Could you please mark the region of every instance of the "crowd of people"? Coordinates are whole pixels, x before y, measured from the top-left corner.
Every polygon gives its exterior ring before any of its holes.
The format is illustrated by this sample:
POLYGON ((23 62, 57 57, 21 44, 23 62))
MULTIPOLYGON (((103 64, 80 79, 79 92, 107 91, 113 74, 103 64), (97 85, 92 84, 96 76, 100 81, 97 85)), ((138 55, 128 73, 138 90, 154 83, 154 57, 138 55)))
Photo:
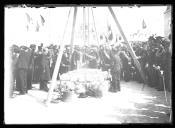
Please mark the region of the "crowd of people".
MULTIPOLYGON (((58 81, 60 75, 69 71, 79 69, 79 63, 83 63, 85 67, 90 68, 95 68, 99 69, 103 71, 109 71, 112 77, 110 81, 111 81, 111 85, 109 90, 115 92, 120 91, 120 80, 128 81, 133 80, 142 83, 146 84, 159 90, 163 90, 164 84, 168 91, 171 91, 171 54, 169 50, 170 42, 161 37, 156 37, 152 36, 145 42, 130 42, 137 57, 139 61, 146 78, 146 83, 142 80, 141 76, 134 63, 133 59, 130 54, 126 46, 125 42, 120 43, 116 42, 116 44, 110 45, 106 42, 105 44, 98 46, 93 45, 80 47, 81 46, 75 45, 72 48, 70 45, 66 45, 63 53, 58 75, 57 77, 58 81)), ((14 90, 19 91, 22 95, 27 93, 32 87, 32 83, 40 83, 40 89, 45 91, 49 90, 47 86, 52 77, 58 55, 60 50, 60 46, 51 44, 50 46, 44 47, 42 42, 40 46, 36 46, 35 44, 31 44, 30 47, 13 45, 11 48, 12 68, 12 72, 13 77, 12 82, 12 88, 10 93, 12 97, 14 90)))

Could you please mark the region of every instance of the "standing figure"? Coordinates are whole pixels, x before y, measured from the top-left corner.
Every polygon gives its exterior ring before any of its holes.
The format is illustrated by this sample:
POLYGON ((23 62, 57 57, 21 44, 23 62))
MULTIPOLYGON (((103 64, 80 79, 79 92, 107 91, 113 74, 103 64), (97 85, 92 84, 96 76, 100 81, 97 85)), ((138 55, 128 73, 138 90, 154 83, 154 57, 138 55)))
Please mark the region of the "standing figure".
POLYGON ((22 95, 27 93, 27 73, 29 62, 30 57, 28 52, 28 48, 25 46, 21 46, 21 49, 19 57, 16 65, 17 67, 17 76, 16 81, 17 91, 19 91, 22 95))
POLYGON ((125 51, 121 51, 119 54, 120 57, 122 62, 123 67, 121 72, 123 72, 121 74, 123 75, 121 75, 125 81, 129 81, 130 79, 130 73, 129 69, 130 71, 129 67, 130 69, 129 64, 130 58, 129 57, 126 53, 125 51))
POLYGON ((12 72, 11 77, 13 78, 11 78, 10 93, 10 97, 14 96, 13 95, 13 91, 15 90, 16 74, 16 64, 18 59, 19 53, 20 50, 19 50, 18 46, 14 45, 13 44, 11 51, 11 61, 12 59, 11 67, 12 71, 11 74, 12 72))
POLYGON ((121 74, 122 64, 119 54, 113 51, 112 50, 111 57, 112 62, 111 65, 111 70, 110 70, 112 78, 111 84, 109 90, 109 91, 114 92, 120 91, 121 90, 120 85, 120 78, 121 74))
POLYGON ((68 52, 67 51, 63 51, 65 52, 63 53, 61 62, 59 71, 60 75, 64 73, 67 73, 69 69, 69 65, 70 66, 68 52))
POLYGON ((71 70, 74 70, 78 68, 78 60, 80 60, 80 52, 79 54, 80 49, 77 47, 75 47, 75 49, 72 54, 71 61, 71 70))
POLYGON ((91 56, 94 58, 90 58, 89 61, 89 66, 88 64, 89 68, 96 68, 94 69, 98 68, 98 62, 97 62, 99 59, 97 52, 93 49, 91 49, 90 52, 90 56, 91 56))
POLYGON ((47 86, 48 81, 52 80, 51 79, 50 73, 49 60, 47 54, 48 54, 48 50, 46 49, 47 48, 43 49, 43 54, 41 56, 41 60, 40 67, 41 65, 40 69, 41 73, 40 71, 40 90, 48 91, 49 90, 47 86))
POLYGON ((30 45, 30 56, 29 65, 27 73, 27 88, 28 90, 32 89, 32 83, 34 71, 34 57, 36 45, 30 45))
POLYGON ((110 54, 111 50, 109 46, 104 46, 106 47, 102 49, 100 53, 101 63, 102 71, 108 71, 110 69, 111 61, 110 54))
POLYGON ((38 46, 38 50, 36 54, 36 56, 34 60, 34 77, 33 77, 35 82, 38 83, 40 81, 41 67, 40 62, 41 64, 42 54, 42 47, 40 46, 38 46))

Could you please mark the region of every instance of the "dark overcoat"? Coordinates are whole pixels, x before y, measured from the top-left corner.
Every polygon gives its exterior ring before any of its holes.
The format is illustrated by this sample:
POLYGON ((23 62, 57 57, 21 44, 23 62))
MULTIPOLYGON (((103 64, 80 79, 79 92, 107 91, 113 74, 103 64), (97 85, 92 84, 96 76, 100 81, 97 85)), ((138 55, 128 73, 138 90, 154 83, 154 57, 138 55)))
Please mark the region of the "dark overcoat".
POLYGON ((41 57, 41 61, 40 65, 41 63, 40 67, 41 65, 40 79, 40 80, 44 80, 47 81, 51 80, 50 72, 49 61, 47 56, 43 54, 41 57))

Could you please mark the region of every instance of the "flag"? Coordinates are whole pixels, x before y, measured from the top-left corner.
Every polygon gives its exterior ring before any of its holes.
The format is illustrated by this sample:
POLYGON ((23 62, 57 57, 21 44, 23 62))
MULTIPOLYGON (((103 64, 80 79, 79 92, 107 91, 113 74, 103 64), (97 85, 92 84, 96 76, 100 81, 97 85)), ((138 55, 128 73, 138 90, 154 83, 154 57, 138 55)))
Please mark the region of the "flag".
POLYGON ((39 32, 40 27, 38 23, 39 22, 36 23, 36 27, 35 31, 38 32, 39 32))
POLYGON ((107 31, 108 35, 108 40, 112 41, 113 39, 113 35, 112 31, 111 26, 108 25, 108 33, 107 31))
POLYGON ((28 13, 24 13, 26 14, 28 23, 30 23, 31 19, 31 18, 28 13))
POLYGON ((27 26, 26 24, 27 32, 29 30, 32 19, 27 12, 26 14, 25 12, 27 19, 27 26))
POLYGON ((41 19, 41 24, 44 25, 45 21, 45 20, 42 15, 40 15, 41 19))
POLYGON ((113 35, 112 31, 109 33, 108 40, 112 41, 113 39, 113 35))
POLYGON ((147 27, 145 21, 143 19, 142 24, 142 28, 145 29, 147 27))

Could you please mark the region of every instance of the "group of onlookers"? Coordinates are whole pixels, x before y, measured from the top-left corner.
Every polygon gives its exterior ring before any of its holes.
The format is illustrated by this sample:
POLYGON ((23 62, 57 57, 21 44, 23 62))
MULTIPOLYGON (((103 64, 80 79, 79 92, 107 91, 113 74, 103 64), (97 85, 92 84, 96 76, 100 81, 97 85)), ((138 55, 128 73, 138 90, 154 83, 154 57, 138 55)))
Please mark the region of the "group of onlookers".
MULTIPOLYGON (((120 91, 120 80, 128 81, 133 80, 137 81, 141 83, 145 82, 143 81, 139 72, 134 64, 133 60, 124 42, 117 45, 109 45, 106 41, 106 44, 98 46, 93 45, 89 46, 85 46, 81 47, 77 45, 69 46, 71 45, 66 45, 63 53, 57 78, 58 80, 60 75, 69 71, 79 68, 80 63, 88 68, 97 68, 103 71, 108 71, 112 74, 111 85, 111 91, 120 91)), ((12 95, 14 90, 20 91, 20 94, 27 94, 28 90, 32 89, 32 83, 40 83, 40 90, 48 91, 47 83, 51 80, 55 66, 58 54, 59 54, 60 46, 51 44, 50 46, 44 47, 42 43, 39 47, 34 44, 31 44, 30 47, 13 45, 11 48, 12 68, 13 80, 12 84, 13 88, 11 95, 12 95)), ((146 82, 149 86, 162 90, 165 84, 166 89, 170 91, 171 89, 171 54, 169 50, 170 42, 164 39, 165 38, 151 36, 146 42, 141 42, 133 43, 135 42, 130 42, 137 57, 140 63, 142 69, 146 78, 146 82)))

